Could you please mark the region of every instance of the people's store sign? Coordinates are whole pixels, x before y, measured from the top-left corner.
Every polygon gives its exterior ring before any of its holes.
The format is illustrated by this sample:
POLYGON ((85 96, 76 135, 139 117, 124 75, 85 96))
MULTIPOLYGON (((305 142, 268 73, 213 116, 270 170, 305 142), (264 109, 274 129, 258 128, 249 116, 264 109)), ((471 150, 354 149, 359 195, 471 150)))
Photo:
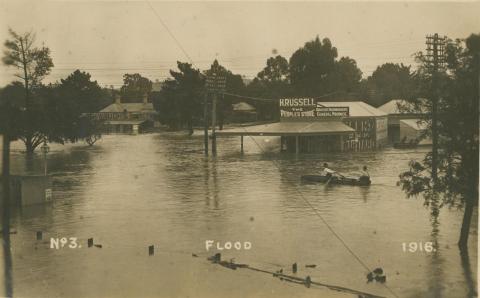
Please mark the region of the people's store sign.
POLYGON ((349 117, 349 107, 329 107, 322 105, 322 102, 317 102, 317 100, 313 98, 281 98, 280 101, 280 114, 281 118, 289 119, 304 118, 319 118, 342 117, 349 117))

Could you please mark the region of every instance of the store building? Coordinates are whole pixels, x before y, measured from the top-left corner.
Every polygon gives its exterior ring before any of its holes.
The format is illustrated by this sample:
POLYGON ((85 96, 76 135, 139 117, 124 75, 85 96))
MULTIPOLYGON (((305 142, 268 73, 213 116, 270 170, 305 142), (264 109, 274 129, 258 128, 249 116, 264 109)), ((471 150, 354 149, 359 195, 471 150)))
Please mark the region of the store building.
POLYGON ((387 144, 387 114, 361 101, 341 102, 322 102, 312 98, 285 98, 280 100, 280 122, 226 130, 216 132, 220 136, 240 136, 243 144, 243 136, 281 136, 281 150, 298 153, 335 152, 365 150, 380 148, 387 144))

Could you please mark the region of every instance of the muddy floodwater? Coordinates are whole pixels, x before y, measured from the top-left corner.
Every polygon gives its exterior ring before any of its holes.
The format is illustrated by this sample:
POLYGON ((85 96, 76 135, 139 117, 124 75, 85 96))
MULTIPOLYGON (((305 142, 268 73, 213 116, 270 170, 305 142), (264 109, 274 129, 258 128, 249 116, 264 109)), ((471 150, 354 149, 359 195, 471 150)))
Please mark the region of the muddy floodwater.
MULTIPOLYGON (((462 218, 462 210, 443 208, 437 219, 432 219, 421 198, 407 199, 397 183, 399 173, 407 168, 408 160, 422 157, 428 149, 400 150, 389 148, 374 152, 343 153, 293 156, 278 153, 279 139, 259 137, 254 140, 245 137, 245 154, 240 154, 240 138, 219 138, 218 155, 215 159, 205 157, 202 148, 203 136, 197 131, 192 138, 183 133, 165 133, 138 135, 107 135, 92 148, 83 144, 51 145, 48 161, 48 171, 52 175, 54 202, 50 205, 16 209, 12 217, 14 234, 12 235, 14 293, 16 297, 357 297, 315 286, 311 288, 277 279, 271 275, 242 268, 233 270, 212 264, 205 259, 230 242, 242 244, 240 249, 221 250, 222 258, 269 271, 283 270, 290 275, 293 262, 298 264, 297 277, 310 276, 313 281, 342 286, 390 297, 433 297, 471 297, 477 276, 477 227, 478 215, 475 209, 470 238, 469 256, 462 258, 456 246, 462 218), (367 164, 373 184, 369 187, 301 184, 300 175, 318 172, 325 161, 331 168, 346 173, 360 170, 361 166, 367 164), (361 262, 371 268, 382 267, 387 277, 387 283, 366 283, 366 271, 361 262), (78 248, 50 248, 50 240, 64 237, 77 237, 78 248), (437 243, 435 251, 404 251, 403 245, 412 242, 423 244, 430 242, 437 243), (98 247, 87 248, 87 238, 93 238, 98 247), (43 231, 43 240, 36 241, 36 231, 43 231), (206 251, 206 240, 212 240, 213 247, 206 251), (147 248, 154 244, 154 255, 149 256, 147 248), (349 251, 334 233, 349 247, 349 251)), ((39 151, 32 161, 26 161, 21 143, 13 143, 12 173, 43 173, 43 157, 39 151)))

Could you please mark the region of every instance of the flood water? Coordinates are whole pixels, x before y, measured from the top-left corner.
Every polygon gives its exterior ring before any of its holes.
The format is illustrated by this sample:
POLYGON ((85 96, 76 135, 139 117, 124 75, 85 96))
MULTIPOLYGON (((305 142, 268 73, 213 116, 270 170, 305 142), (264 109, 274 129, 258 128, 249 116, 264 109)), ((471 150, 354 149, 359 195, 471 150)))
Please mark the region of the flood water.
MULTIPOLYGON (((54 202, 50 205, 25 208, 14 211, 12 243, 15 297, 357 297, 317 287, 308 289, 304 286, 283 281, 266 274, 245 269, 232 270, 207 262, 206 257, 215 253, 215 249, 206 252, 205 240, 251 242, 251 250, 222 250, 222 258, 272 271, 283 269, 285 274, 291 274, 291 264, 298 263, 298 277, 311 276, 312 280, 351 288, 390 297, 426 297, 471 297, 477 276, 477 227, 478 215, 475 209, 470 238, 469 257, 461 259, 457 246, 462 217, 462 210, 443 208, 437 220, 431 220, 429 209, 423 206, 423 198, 407 199, 396 183, 400 172, 406 169, 409 159, 422 157, 427 149, 404 150, 386 149, 380 151, 336 154, 301 155, 297 157, 278 153, 279 141, 274 138, 245 138, 245 153, 240 155, 240 138, 219 138, 217 158, 204 158, 202 146, 203 138, 200 133, 190 137, 182 133, 161 133, 140 135, 108 135, 91 148, 83 144, 52 145, 48 158, 49 173, 53 176, 54 202), (300 175, 319 172, 324 161, 340 172, 358 171, 362 165, 367 165, 373 182, 370 187, 363 187, 305 184, 300 183, 300 175), (331 231, 336 233, 359 259, 370 268, 382 267, 388 276, 386 284, 366 283, 367 271, 331 231), (435 252, 403 252, 402 243, 431 241, 439 244, 435 252), (77 237, 81 248, 50 249, 49 244, 50 237, 77 237), (87 248, 87 237, 103 247, 87 248), (43 242, 35 239, 35 231, 44 231, 43 242), (148 245, 155 245, 155 255, 148 256, 148 245), (315 264, 316 268, 306 268, 305 264, 315 264)), ((29 167, 36 173, 43 173, 43 159, 39 152, 31 163, 26 162, 21 143, 13 143, 12 173, 25 173, 29 167)))

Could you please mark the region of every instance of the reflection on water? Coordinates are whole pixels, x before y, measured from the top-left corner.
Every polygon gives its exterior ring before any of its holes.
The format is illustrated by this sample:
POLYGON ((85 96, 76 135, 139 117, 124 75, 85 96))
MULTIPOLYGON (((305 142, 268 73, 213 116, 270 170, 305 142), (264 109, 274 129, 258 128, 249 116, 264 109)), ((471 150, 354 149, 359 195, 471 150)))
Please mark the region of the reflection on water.
MULTIPOLYGON (((339 285, 388 296, 389 292, 379 284, 366 283, 365 270, 321 222, 305 199, 312 205, 362 260, 372 268, 381 267, 387 272, 387 285, 401 297, 467 297, 474 292, 477 272, 468 265, 477 263, 477 235, 471 235, 469 256, 459 258, 456 244, 463 212, 444 208, 432 219, 422 200, 408 199, 396 185, 399 173, 406 168, 410 158, 422 158, 424 150, 392 150, 359 153, 304 155, 298 156, 278 153, 279 141, 274 138, 245 138, 245 154, 240 154, 239 138, 218 139, 218 157, 204 157, 201 135, 190 137, 178 132, 135 136, 107 136, 93 147, 80 145, 53 145, 48 160, 53 182, 55 202, 50 206, 18 209, 13 216, 13 224, 18 233, 12 236, 13 246, 15 291, 19 297, 258 297, 351 297, 340 293, 288 284, 253 272, 218 268, 205 261, 205 240, 252 242, 252 250, 222 251, 225 258, 273 271, 283 268, 287 271, 295 261, 299 264, 298 277, 310 275, 312 280, 339 285), (340 172, 354 172, 367 165, 373 182, 370 187, 356 187, 333 185, 301 184, 300 175, 319 172, 324 161, 340 172), (77 237, 83 245, 91 237, 103 248, 48 249, 49 237, 77 237), (434 254, 402 252, 402 242, 437 242, 438 248, 434 254), (149 258, 146 252, 149 245, 155 245, 155 256, 149 258), (35 241, 35 231, 44 231, 44 241, 35 241), (305 264, 316 264, 316 268, 305 268, 305 264), (192 258, 192 252, 201 257, 192 258)), ((37 153, 27 164, 19 144, 15 144, 12 165, 16 173, 43 172, 43 157, 37 153)), ((476 231, 477 212, 471 227, 476 231)))

